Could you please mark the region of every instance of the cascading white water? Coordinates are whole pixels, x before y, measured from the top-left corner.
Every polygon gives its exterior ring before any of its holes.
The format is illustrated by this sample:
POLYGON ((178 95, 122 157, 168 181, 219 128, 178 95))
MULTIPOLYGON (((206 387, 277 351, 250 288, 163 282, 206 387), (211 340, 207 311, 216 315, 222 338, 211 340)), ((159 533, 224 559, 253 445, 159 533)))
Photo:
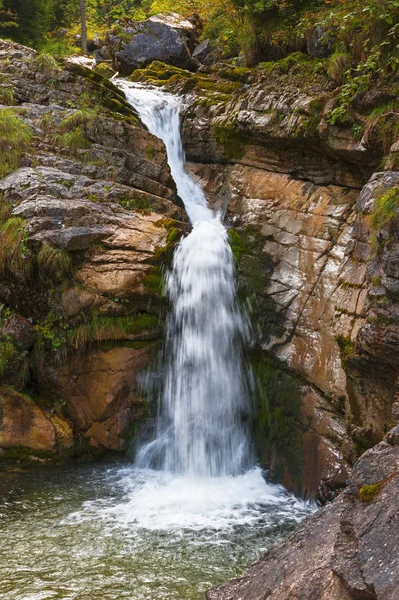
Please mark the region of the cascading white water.
POLYGON ((166 290, 173 307, 168 319, 165 353, 166 371, 160 401, 156 439, 139 451, 136 462, 139 467, 157 467, 169 472, 195 476, 213 476, 238 475, 251 466, 248 439, 243 420, 249 413, 249 398, 246 373, 243 368, 242 345, 248 339, 249 329, 247 320, 237 304, 233 253, 229 245, 227 232, 220 219, 207 207, 204 192, 185 170, 185 158, 180 135, 180 99, 161 91, 122 84, 129 101, 138 111, 142 120, 151 132, 164 141, 173 178, 193 226, 191 233, 182 240, 175 252, 172 271, 166 277, 166 290))

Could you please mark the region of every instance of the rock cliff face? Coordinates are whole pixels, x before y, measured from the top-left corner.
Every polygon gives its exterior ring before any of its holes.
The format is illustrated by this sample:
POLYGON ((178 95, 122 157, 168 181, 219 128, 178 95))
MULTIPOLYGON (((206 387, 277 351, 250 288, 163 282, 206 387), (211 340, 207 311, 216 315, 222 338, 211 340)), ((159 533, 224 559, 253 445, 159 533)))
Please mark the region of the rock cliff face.
POLYGON ((134 428, 145 410, 138 388, 138 376, 150 363, 162 333, 163 303, 161 295, 161 266, 170 259, 173 245, 180 236, 185 214, 175 203, 176 195, 162 143, 142 128, 135 113, 117 88, 100 76, 72 63, 59 63, 16 44, 0 42, 0 63, 2 88, 11 90, 6 106, 0 106, 0 142, 2 150, 0 190, 0 330, 0 449, 4 458, 31 458, 44 461, 57 456, 88 455, 106 450, 125 451, 134 428), (7 144, 18 153, 7 163, 7 144))
MULTIPOLYGON (((294 491, 310 496, 327 497, 332 489, 343 485, 356 454, 380 440, 392 424, 391 406, 395 398, 398 372, 396 339, 397 283, 396 255, 397 233, 394 219, 377 228, 370 222, 383 193, 397 188, 397 172, 373 173, 389 148, 377 133, 389 95, 384 90, 357 94, 355 119, 364 124, 361 135, 355 127, 330 125, 328 116, 335 103, 336 85, 323 70, 311 71, 309 58, 298 53, 280 62, 263 64, 252 70, 222 65, 202 69, 195 75, 176 70, 160 76, 161 67, 155 63, 150 68, 133 73, 134 79, 167 86, 184 94, 183 137, 191 171, 204 185, 210 202, 226 214, 237 262, 242 297, 250 300, 258 348, 252 359, 260 386, 259 413, 255 428, 259 456, 281 482, 294 491), (368 115, 377 105, 380 116, 370 120, 368 115)), ((395 145, 385 165, 392 169, 395 145)))
MULTIPOLYGON (((131 77, 184 94, 183 139, 193 176, 200 179, 211 203, 225 213, 239 276, 240 298, 250 306, 256 344, 249 354, 257 384, 258 412, 253 426, 258 455, 274 477, 299 494, 326 499, 345 483, 357 454, 381 440, 392 424, 391 407, 397 393, 397 318, 396 217, 377 220, 383 194, 397 190, 395 144, 385 164, 388 171, 375 172, 388 147, 378 134, 378 123, 386 117, 382 106, 393 99, 386 89, 358 94, 355 103, 360 129, 330 124, 328 116, 336 97, 336 85, 321 68, 315 72, 309 58, 298 53, 276 63, 265 63, 251 70, 223 64, 200 68, 197 74, 155 62, 145 69, 137 69, 131 77), (369 112, 377 106, 378 117, 369 120, 369 112)), ((121 92, 99 74, 70 63, 59 64, 18 45, 1 42, 2 97, 14 106, 0 109, 12 131, 22 127, 27 136, 18 140, 19 154, 3 167, 0 184, 3 251, 1 258, 2 345, 3 383, 17 382, 18 389, 2 393, 28 392, 72 425, 75 446, 122 449, 143 408, 137 391, 137 375, 150 361, 160 335, 160 265, 168 261, 186 219, 177 202, 162 143, 144 130, 121 92), (26 329, 33 324, 36 340, 21 348, 8 320, 16 314, 25 319, 26 329)))

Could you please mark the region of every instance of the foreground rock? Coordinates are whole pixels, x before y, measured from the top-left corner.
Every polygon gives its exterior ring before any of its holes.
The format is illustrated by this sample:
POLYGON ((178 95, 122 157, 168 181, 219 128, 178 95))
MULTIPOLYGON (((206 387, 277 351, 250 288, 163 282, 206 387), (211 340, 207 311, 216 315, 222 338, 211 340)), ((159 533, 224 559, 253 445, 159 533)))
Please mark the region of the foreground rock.
POLYGON ((216 587, 207 593, 207 600, 316 600, 397 600, 399 594, 399 446, 392 446, 384 441, 367 451, 355 465, 353 476, 346 491, 333 502, 305 521, 298 531, 279 545, 269 551, 239 578, 216 587))
POLYGON ((136 69, 145 67, 156 60, 182 68, 191 70, 197 68, 198 64, 191 56, 191 52, 195 46, 196 32, 194 24, 174 13, 169 15, 160 15, 154 16, 143 22, 132 22, 127 25, 109 32, 106 39, 108 49, 112 57, 115 69, 122 75, 129 75, 136 69))

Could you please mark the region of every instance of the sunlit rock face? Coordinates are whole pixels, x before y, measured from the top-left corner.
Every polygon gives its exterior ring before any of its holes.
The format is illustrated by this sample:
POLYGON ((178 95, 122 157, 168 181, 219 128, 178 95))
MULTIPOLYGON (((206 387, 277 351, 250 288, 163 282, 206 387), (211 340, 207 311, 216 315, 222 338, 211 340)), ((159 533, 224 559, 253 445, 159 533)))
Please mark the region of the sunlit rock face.
MULTIPOLYGON (((264 355, 278 362, 276 367, 295 377, 300 396, 289 428, 294 431, 294 422, 300 422, 300 430, 295 434, 297 451, 303 454, 302 466, 296 463, 266 429, 263 438, 263 460, 288 487, 309 495, 329 495, 329 489, 342 485, 355 456, 352 443, 359 452, 380 440, 392 423, 391 407, 397 393, 396 298, 396 229, 393 224, 383 233, 378 257, 375 253, 375 233, 370 226, 370 214, 381 191, 397 184, 396 173, 372 174, 383 152, 372 136, 355 139, 350 128, 331 126, 327 121, 333 86, 316 79, 299 81, 289 74, 282 83, 277 75, 248 74, 216 66, 210 70, 212 88, 198 79, 187 97, 183 121, 183 137, 191 171, 202 183, 212 204, 224 213, 233 230, 232 241, 238 252, 238 271, 243 293, 251 302, 258 343, 264 355)), ((277 399, 274 409, 285 403, 277 399)))
POLYGON ((126 101, 123 93, 107 80, 83 67, 66 62, 61 66, 56 63, 42 64, 35 51, 10 42, 0 42, 0 62, 6 59, 7 77, 14 90, 15 107, 0 109, 14 111, 22 127, 27 126, 33 134, 31 143, 20 156, 19 167, 0 180, 2 218, 6 228, 14 226, 21 251, 11 266, 12 242, 0 275, 0 377, 2 403, 0 427, 0 446, 5 452, 4 457, 39 459, 45 462, 55 457, 89 456, 107 451, 125 451, 133 431, 144 412, 143 399, 138 390, 138 377, 151 361, 162 332, 163 307, 161 265, 171 260, 174 245, 181 234, 185 213, 176 203, 176 191, 171 176, 163 143, 143 128, 134 109, 126 101))

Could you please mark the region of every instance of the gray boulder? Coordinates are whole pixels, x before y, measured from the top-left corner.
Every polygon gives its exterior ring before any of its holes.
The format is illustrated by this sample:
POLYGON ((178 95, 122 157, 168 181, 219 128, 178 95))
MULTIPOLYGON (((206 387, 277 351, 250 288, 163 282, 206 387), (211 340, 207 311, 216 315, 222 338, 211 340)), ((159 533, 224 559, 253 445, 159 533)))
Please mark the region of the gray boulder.
POLYGON ((143 68, 156 60, 185 69, 194 70, 198 67, 198 62, 192 58, 190 48, 194 47, 197 33, 196 27, 189 21, 173 13, 167 16, 163 15, 154 16, 143 22, 132 22, 128 25, 108 32, 106 38, 106 43, 114 64, 115 69, 122 75, 128 75, 138 68, 143 68))
POLYGON ((201 63, 205 65, 210 65, 212 62, 212 48, 210 40, 206 39, 199 44, 193 51, 192 58, 197 60, 201 63))
POLYGON ((319 58, 323 58, 327 57, 332 53, 335 42, 335 39, 330 32, 318 24, 313 30, 310 35, 307 41, 307 50, 310 56, 319 58))
POLYGON ((215 587, 206 594, 207 600, 296 600, 396 600, 399 596, 399 554, 398 550, 399 528, 399 447, 397 443, 399 436, 392 436, 391 445, 384 441, 365 452, 355 465, 354 473, 345 492, 334 501, 308 518, 298 530, 283 542, 270 550, 245 572, 241 577, 215 587))

